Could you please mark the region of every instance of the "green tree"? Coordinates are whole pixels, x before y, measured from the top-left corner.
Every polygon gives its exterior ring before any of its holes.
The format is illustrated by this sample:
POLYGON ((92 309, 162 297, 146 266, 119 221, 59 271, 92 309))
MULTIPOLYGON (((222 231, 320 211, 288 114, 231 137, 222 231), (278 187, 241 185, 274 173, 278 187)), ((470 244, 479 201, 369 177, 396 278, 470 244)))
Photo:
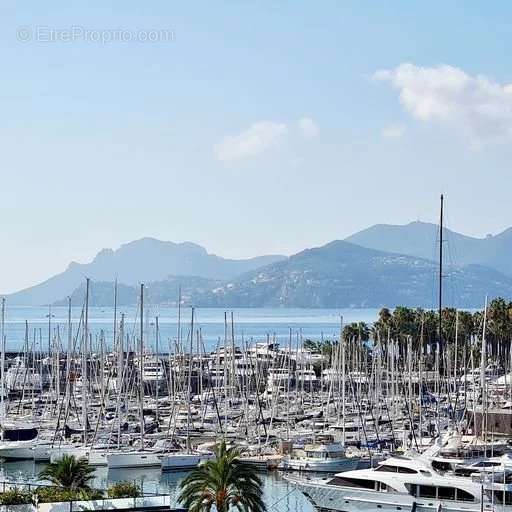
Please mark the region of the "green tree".
POLYGON ((94 478, 94 469, 90 466, 85 458, 77 458, 71 455, 65 455, 56 462, 51 463, 43 470, 39 474, 39 478, 47 480, 55 485, 73 490, 90 489, 89 482, 94 478))
POLYGON ((343 332, 342 334, 344 341, 356 341, 365 342, 369 340, 370 334, 370 330, 368 326, 365 322, 349 323, 343 328, 343 332))
POLYGON ((211 511, 214 506, 217 512, 227 512, 232 507, 242 512, 263 512, 267 510, 262 498, 262 481, 253 466, 246 464, 239 460, 240 452, 234 448, 227 448, 224 441, 215 447, 215 458, 202 464, 188 475, 181 483, 180 502, 192 512, 211 511))

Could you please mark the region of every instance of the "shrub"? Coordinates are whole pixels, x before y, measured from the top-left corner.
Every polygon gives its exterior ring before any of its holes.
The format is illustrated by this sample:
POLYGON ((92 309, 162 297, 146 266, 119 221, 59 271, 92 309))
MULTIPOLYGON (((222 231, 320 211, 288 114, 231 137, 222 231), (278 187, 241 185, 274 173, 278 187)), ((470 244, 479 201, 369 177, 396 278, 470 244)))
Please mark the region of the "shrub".
POLYGON ((69 489, 65 489, 56 487, 41 487, 37 489, 36 493, 39 503, 67 502, 71 501, 75 501, 77 498, 77 492, 69 489))
POLYGON ((104 498, 104 494, 103 491, 95 489, 82 489, 77 491, 76 492, 76 500, 81 500, 85 501, 90 500, 99 500, 104 498))
POLYGON ((64 502, 75 501, 84 501, 102 499, 103 495, 102 491, 94 489, 84 489, 76 490, 53 487, 39 487, 36 492, 38 499, 40 503, 64 502))
POLYGON ((31 492, 20 489, 15 487, 0 494, 0 505, 11 505, 30 504, 32 501, 32 496, 31 492))
POLYGON ((141 491, 138 485, 132 482, 126 481, 122 481, 114 484, 108 489, 108 498, 136 498, 141 496, 141 491))

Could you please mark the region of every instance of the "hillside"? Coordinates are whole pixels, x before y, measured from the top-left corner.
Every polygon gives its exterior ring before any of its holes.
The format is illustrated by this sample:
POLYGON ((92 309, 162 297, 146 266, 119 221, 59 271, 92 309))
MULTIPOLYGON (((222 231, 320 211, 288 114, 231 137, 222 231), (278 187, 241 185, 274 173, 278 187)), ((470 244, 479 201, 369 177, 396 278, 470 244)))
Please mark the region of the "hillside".
MULTIPOLYGON (((205 296, 218 286, 221 286, 222 282, 211 279, 196 277, 169 277, 165 280, 145 283, 145 301, 149 304, 163 304, 176 307, 181 291, 181 299, 183 304, 191 304, 199 297, 205 296)), ((91 306, 98 306, 106 307, 114 305, 114 283, 106 281, 91 281, 89 300, 91 306)), ((134 286, 118 284, 117 289, 117 305, 122 306, 129 306, 138 304, 140 292, 140 286, 134 286)), ((85 295, 85 283, 82 283, 70 296, 73 305, 79 305, 84 303, 85 295)), ((68 298, 63 298, 53 304, 57 306, 64 306, 68 304, 68 298)))
MULTIPOLYGON (((343 241, 334 241, 322 247, 303 251, 282 262, 275 263, 247 275, 215 291, 215 304, 249 307, 274 306, 303 307, 373 307, 403 305, 431 307, 436 304, 437 276, 437 264, 426 259, 368 249, 343 241)), ((512 293, 512 278, 505 276, 494 270, 481 266, 470 265, 462 267, 447 267, 445 273, 445 303, 459 306, 470 307, 482 305, 485 295, 510 297, 512 293)))

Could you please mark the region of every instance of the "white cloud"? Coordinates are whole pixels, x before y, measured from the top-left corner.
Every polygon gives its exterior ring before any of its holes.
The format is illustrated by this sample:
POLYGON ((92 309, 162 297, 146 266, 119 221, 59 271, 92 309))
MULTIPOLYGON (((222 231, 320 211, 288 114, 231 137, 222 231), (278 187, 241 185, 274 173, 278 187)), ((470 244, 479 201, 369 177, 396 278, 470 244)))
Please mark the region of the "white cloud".
POLYGON ((319 127, 311 118, 307 117, 303 117, 298 121, 298 125, 301 132, 304 137, 312 138, 318 136, 319 132, 319 127))
POLYGON ((288 131, 286 124, 278 123, 270 121, 261 121, 253 124, 246 130, 237 135, 228 136, 224 137, 220 143, 215 146, 215 153, 218 160, 225 162, 233 161, 258 156, 273 147, 277 146, 288 131))
POLYGON ((473 76, 458 68, 447 65, 441 65, 437 67, 420 67, 410 63, 403 63, 394 69, 377 71, 373 76, 377 80, 388 82, 399 91, 400 101, 406 111, 419 121, 427 122, 434 121, 447 123, 469 136, 471 141, 478 145, 491 142, 512 140, 512 84, 501 84, 479 75, 473 76))
POLYGON ((405 132, 405 126, 401 124, 391 124, 385 127, 384 127, 381 133, 383 137, 390 138, 398 138, 402 136, 405 132))

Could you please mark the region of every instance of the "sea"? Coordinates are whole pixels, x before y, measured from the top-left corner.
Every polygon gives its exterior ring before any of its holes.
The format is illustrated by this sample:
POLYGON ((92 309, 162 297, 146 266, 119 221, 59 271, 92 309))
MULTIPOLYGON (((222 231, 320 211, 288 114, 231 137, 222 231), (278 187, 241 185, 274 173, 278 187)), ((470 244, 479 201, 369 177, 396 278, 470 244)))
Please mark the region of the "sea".
MULTIPOLYGON (((378 316, 378 309, 323 309, 289 308, 244 308, 226 309, 182 307, 180 311, 176 308, 161 306, 147 306, 143 311, 144 348, 149 351, 156 351, 157 340, 156 327, 158 318, 158 353, 174 352, 180 326, 182 344, 190 340, 191 329, 193 324, 193 347, 197 347, 198 334, 207 352, 223 344, 225 339, 231 341, 232 332, 237 345, 268 341, 273 343, 288 344, 291 335, 293 345, 306 339, 320 340, 338 339, 341 325, 353 322, 374 322, 378 316)), ((60 346, 67 347, 68 331, 68 307, 32 307, 12 306, 6 305, 4 330, 7 352, 22 350, 28 338, 29 347, 38 351, 47 351, 56 339, 60 339, 60 346)), ((140 334, 140 313, 137 307, 120 307, 116 312, 110 307, 89 307, 88 326, 93 350, 98 348, 103 338, 105 347, 112 347, 114 328, 114 312, 116 313, 118 329, 120 318, 124 315, 124 332, 134 341, 140 334)), ((71 312, 71 331, 73 340, 79 340, 83 330, 83 307, 72 307, 71 312)))

